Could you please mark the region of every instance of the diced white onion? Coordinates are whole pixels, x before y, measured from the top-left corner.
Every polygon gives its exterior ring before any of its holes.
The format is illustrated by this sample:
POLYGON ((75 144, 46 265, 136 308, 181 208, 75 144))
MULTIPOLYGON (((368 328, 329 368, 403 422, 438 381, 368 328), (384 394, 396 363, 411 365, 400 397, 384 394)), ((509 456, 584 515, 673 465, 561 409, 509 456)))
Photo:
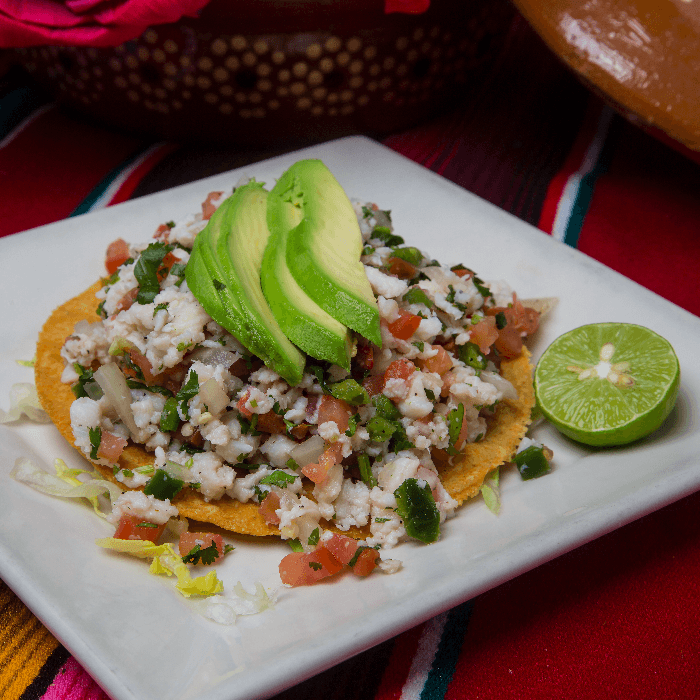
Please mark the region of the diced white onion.
POLYGON ((220 386, 214 378, 210 378, 200 386, 199 395, 202 401, 212 415, 217 415, 225 409, 229 402, 229 398, 226 392, 220 386))
POLYGON ((217 348, 201 347, 192 352, 188 357, 193 361, 198 361, 204 364, 211 365, 220 365, 227 369, 239 359, 237 353, 232 352, 221 348, 217 348))
POLYGON ((131 406, 132 396, 124 376, 117 364, 109 363, 101 366, 94 374, 94 378, 104 393, 106 399, 114 409, 126 427, 134 434, 138 432, 131 406))
POLYGON ((516 390, 509 380, 495 373, 487 371, 482 371, 480 377, 481 380, 491 384, 502 393, 505 399, 516 400, 519 398, 516 390))
POLYGON ((190 479, 190 474, 187 468, 173 461, 167 460, 162 468, 170 477, 188 482, 190 479))
POLYGON ((302 443, 295 446, 290 452, 290 456, 301 468, 311 463, 316 463, 325 449, 325 441, 318 435, 314 435, 302 443))

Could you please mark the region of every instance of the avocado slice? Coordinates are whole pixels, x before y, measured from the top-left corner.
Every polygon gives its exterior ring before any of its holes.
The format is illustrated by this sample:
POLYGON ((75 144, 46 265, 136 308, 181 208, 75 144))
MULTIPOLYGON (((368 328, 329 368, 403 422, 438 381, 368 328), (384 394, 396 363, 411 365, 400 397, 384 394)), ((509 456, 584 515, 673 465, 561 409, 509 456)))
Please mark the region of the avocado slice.
POLYGON ((301 222, 302 214, 301 209, 282 199, 271 195, 268 199, 267 222, 271 233, 264 253, 261 271, 261 282, 263 291, 274 316, 289 339, 312 357, 328 361, 350 370, 351 335, 347 327, 328 314, 303 291, 290 272, 286 262, 287 234, 301 222))
POLYGON ((291 385, 299 383, 303 376, 305 357, 287 338, 275 319, 264 297, 260 283, 260 271, 263 255, 269 236, 266 215, 268 193, 263 188, 263 184, 254 181, 237 189, 214 213, 205 229, 196 237, 191 256, 185 270, 188 287, 209 314, 241 342, 246 348, 279 374, 291 385))
POLYGON ((291 274, 306 294, 336 320, 356 331, 375 344, 381 346, 380 320, 376 300, 360 259, 363 243, 355 212, 343 189, 325 165, 319 160, 303 160, 297 162, 284 173, 270 193, 271 202, 279 200, 290 203, 302 212, 302 220, 288 234, 286 260, 291 274))

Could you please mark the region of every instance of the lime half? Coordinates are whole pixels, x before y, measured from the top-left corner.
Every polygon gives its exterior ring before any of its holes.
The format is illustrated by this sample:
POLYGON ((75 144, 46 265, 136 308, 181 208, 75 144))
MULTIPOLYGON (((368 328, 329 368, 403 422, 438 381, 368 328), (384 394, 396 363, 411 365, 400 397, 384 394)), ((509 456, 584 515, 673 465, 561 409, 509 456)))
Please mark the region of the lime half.
POLYGON ((648 434, 658 428, 671 411, 678 393, 680 374, 678 359, 670 343, 656 333, 642 326, 623 323, 599 323, 578 327, 557 338, 545 351, 536 367, 534 383, 537 402, 543 413, 562 433, 579 442, 596 446, 606 446, 627 444, 648 434))

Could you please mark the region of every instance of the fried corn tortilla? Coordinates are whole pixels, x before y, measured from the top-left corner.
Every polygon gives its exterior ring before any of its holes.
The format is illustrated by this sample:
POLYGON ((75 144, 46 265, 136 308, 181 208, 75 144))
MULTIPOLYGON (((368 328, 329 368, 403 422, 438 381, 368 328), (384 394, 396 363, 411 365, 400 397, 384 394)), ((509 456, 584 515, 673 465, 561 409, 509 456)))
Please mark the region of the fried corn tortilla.
MULTIPOLYGON (((518 393, 518 401, 503 399, 490 423, 486 437, 479 442, 467 445, 462 454, 450 459, 444 452, 433 455, 442 481, 449 494, 460 504, 477 494, 487 474, 511 458, 528 429, 534 398, 529 354, 525 348, 520 357, 501 362, 502 375, 512 383, 518 393)), ((81 294, 58 307, 45 323, 39 335, 35 367, 35 381, 41 404, 65 439, 73 446, 74 440, 71 427, 70 406, 75 398, 69 385, 60 380, 65 365, 60 352, 66 339, 80 320, 91 322, 101 320, 96 311, 98 303, 95 294, 103 285, 98 282, 81 294)), ((254 502, 242 503, 229 498, 208 502, 197 491, 186 488, 173 499, 182 516, 201 522, 209 523, 239 534, 262 536, 279 534, 277 528, 267 525, 254 502)), ((131 444, 126 448, 119 459, 119 467, 131 469, 153 463, 153 455, 140 446, 131 444)), ((369 537, 369 527, 353 528, 342 533, 360 539, 369 537)), ((123 484, 115 480, 110 469, 95 464, 104 477, 125 488, 123 484)))

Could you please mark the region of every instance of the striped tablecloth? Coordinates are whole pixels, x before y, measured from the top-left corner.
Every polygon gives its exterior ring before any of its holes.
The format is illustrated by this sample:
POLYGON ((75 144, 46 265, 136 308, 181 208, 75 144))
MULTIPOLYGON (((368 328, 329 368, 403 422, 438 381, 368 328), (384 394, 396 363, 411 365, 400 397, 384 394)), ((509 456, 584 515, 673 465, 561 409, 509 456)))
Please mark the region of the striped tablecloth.
MULTIPOLYGON (((508 582, 277 696, 329 700, 571 698, 700 698, 700 494, 694 494, 508 582)), ((600 261, 695 314, 700 314, 700 167, 695 156, 671 148, 622 120, 583 88, 550 55, 521 20, 516 20, 502 57, 459 109, 437 121, 385 139, 386 145, 600 261)), ((0 236, 104 207, 260 159, 267 153, 243 153, 178 144, 144 142, 69 117, 12 71, 0 79, 0 236)), ((103 700, 107 696, 5 585, 0 582, 0 697, 4 700, 103 700)))

